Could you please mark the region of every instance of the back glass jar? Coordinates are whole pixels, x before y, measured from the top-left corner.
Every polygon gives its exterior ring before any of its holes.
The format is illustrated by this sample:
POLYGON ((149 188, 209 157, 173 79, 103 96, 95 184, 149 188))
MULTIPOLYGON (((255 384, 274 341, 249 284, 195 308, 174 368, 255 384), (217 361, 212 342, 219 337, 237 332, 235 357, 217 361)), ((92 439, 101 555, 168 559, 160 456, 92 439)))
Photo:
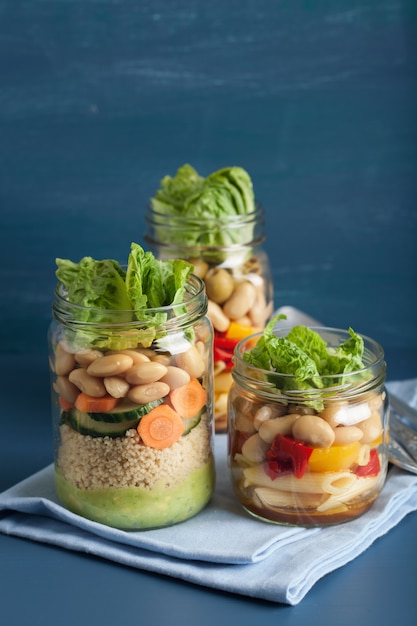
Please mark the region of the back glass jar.
POLYGON ((161 181, 161 188, 151 200, 146 217, 147 225, 146 242, 160 259, 179 258, 186 259, 194 265, 194 273, 204 281, 208 302, 208 316, 214 328, 214 415, 216 432, 225 432, 227 425, 227 407, 228 395, 232 382, 231 368, 234 348, 242 338, 263 329, 273 310, 273 288, 269 259, 262 245, 264 241, 264 209, 255 203, 251 180, 247 173, 241 168, 226 168, 203 179, 189 166, 182 166, 174 178, 166 177, 161 181), (179 197, 173 198, 172 186, 188 177, 193 179, 189 184, 190 188, 179 197))

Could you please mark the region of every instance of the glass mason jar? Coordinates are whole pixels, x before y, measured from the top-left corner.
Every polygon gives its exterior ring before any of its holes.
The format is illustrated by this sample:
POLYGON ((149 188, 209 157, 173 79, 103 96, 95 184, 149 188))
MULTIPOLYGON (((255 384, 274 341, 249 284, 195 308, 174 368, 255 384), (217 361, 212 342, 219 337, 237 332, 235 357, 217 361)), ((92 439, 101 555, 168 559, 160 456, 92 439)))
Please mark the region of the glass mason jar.
POLYGON ((194 272, 204 281, 208 300, 208 315, 214 327, 214 415, 216 432, 225 432, 227 425, 227 400, 232 381, 231 371, 234 348, 242 338, 263 329, 273 310, 273 284, 268 256, 262 246, 264 239, 264 211, 259 205, 254 212, 243 215, 235 215, 222 219, 198 219, 182 216, 166 216, 150 206, 147 213, 148 232, 145 237, 147 244, 160 259, 181 258, 191 262, 195 267, 194 272), (219 240, 219 232, 224 245, 212 245, 213 241, 219 240))
MULTIPOLYGON (((309 527, 330 525, 354 519, 368 510, 383 487, 387 470, 387 447, 388 417, 386 393, 384 386, 386 367, 382 347, 371 339, 364 337, 363 370, 332 376, 332 385, 318 389, 287 390, 292 376, 264 370, 251 366, 243 357, 245 351, 253 347, 259 337, 255 335, 239 343, 235 351, 233 374, 234 383, 229 396, 229 411, 228 458, 234 492, 245 509, 259 519, 280 524, 297 525, 309 527)), ((348 333, 339 329, 313 328, 335 349, 349 337, 348 333)), ((285 336, 290 329, 275 331, 276 336, 285 336)))
POLYGON ((178 304, 142 311, 107 311, 89 309, 83 317, 83 308, 68 302, 64 286, 59 283, 54 293, 53 318, 48 335, 52 389, 56 490, 62 504, 76 514, 119 529, 136 530, 162 527, 186 520, 196 514, 208 503, 214 488, 212 358, 212 326, 206 315, 207 303, 203 282, 192 274, 187 282, 184 300, 178 304), (154 322, 147 325, 146 318, 154 322))

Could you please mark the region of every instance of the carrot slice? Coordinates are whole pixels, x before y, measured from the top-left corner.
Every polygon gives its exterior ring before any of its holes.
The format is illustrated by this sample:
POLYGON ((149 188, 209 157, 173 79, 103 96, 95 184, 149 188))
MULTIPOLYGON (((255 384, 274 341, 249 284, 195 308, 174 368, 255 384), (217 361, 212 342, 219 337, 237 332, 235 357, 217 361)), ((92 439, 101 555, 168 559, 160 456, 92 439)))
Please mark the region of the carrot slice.
POLYGON ((61 396, 59 396, 58 401, 60 405, 61 408, 66 411, 74 407, 74 404, 68 401, 64 398, 61 396))
POLYGON ((90 396, 82 391, 77 397, 75 401, 75 406, 79 411, 88 413, 93 412, 109 412, 113 410, 118 403, 118 399, 108 395, 99 398, 90 396))
POLYGON ((137 427, 137 431, 145 445, 160 450, 169 447, 178 440, 184 431, 185 427, 181 418, 171 407, 165 404, 161 404, 142 417, 137 427))
POLYGON ((207 394, 205 390, 197 379, 193 378, 186 384, 171 390, 169 397, 173 407, 178 414, 183 418, 189 418, 195 416, 203 407, 206 403, 207 399, 207 394))

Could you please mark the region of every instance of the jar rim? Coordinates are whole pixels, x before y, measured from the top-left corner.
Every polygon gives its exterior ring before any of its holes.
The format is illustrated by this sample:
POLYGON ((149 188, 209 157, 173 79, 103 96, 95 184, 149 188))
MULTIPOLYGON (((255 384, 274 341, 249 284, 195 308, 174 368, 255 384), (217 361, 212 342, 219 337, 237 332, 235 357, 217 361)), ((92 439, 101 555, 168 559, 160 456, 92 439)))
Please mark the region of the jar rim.
POLYGON ((188 306, 186 315, 187 317, 192 313, 196 312, 200 315, 205 315, 207 308, 207 301, 204 282, 196 274, 192 273, 188 276, 185 286, 185 298, 180 302, 162 306, 139 309, 106 309, 81 305, 70 302, 66 296, 65 286, 59 281, 55 287, 54 291, 53 314, 58 319, 65 318, 65 321, 75 325, 108 326, 124 324, 137 326, 141 324, 145 325, 154 316, 165 314, 168 321, 172 319, 177 322, 184 317, 184 305, 188 306), (114 322, 81 321, 84 313, 88 313, 94 318, 105 311, 106 319, 113 318, 114 322), (146 320, 136 319, 135 314, 146 314, 146 320), (126 322, 127 316, 131 316, 130 320, 126 322), (203 296, 203 306, 200 302, 203 296))
POLYGON ((152 246, 161 246, 167 248, 190 248, 209 253, 220 249, 234 251, 250 246, 260 245, 265 240, 264 227, 264 210, 260 203, 255 203, 255 210, 245 214, 234 214, 221 217, 210 215, 203 217, 187 216, 186 214, 168 215, 148 204, 145 220, 149 228, 143 238, 152 246), (213 236, 220 236, 219 243, 211 243, 213 236))
MULTIPOLYGON (((152 221, 150 216, 154 215, 161 218, 167 222, 168 216, 171 223, 177 221, 183 224, 188 222, 193 223, 197 226, 196 222, 201 223, 211 222, 214 220, 221 226, 225 224, 235 224, 236 227, 247 221, 258 221, 264 218, 265 213, 263 207, 260 203, 255 202, 255 209, 247 213, 233 214, 229 214, 221 217, 210 215, 206 217, 201 217, 189 216, 185 214, 172 214, 168 215, 155 208, 150 202, 147 206, 146 219, 152 221)), ((165 224, 169 227, 169 223, 165 224)))

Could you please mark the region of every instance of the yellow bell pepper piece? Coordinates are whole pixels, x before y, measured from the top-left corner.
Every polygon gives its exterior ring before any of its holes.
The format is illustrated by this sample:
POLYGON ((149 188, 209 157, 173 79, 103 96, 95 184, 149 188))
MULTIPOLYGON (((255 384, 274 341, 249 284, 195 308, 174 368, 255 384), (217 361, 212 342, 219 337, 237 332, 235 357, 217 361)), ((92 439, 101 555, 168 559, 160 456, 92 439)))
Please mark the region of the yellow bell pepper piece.
POLYGON ((227 339, 239 341, 244 338, 252 334, 259 332, 262 329, 250 326, 245 326, 234 321, 231 321, 225 335, 227 339))
POLYGON ((349 444, 324 448, 314 448, 308 462, 309 469, 313 472, 342 471, 346 470, 350 467, 357 461, 361 445, 359 442, 353 442, 349 444))

